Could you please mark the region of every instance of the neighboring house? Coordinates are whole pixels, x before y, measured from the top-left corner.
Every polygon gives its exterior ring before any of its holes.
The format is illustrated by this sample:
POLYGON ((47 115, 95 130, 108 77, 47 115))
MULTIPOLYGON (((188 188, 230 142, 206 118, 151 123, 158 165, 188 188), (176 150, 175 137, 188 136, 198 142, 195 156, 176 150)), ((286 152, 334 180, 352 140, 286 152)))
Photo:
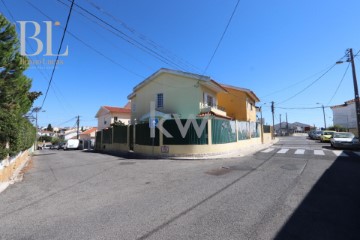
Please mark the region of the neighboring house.
POLYGON ((51 131, 43 130, 42 130, 38 132, 38 135, 41 136, 48 136, 53 137, 55 133, 51 131))
POLYGON ((127 103, 124 108, 116 107, 105 106, 101 106, 97 113, 95 117, 98 118, 98 130, 101 130, 109 127, 112 123, 120 121, 127 125, 129 123, 131 112, 130 106, 132 106, 128 103, 127 103))
POLYGON ((219 93, 218 98, 218 102, 220 106, 224 107, 228 116, 235 120, 242 121, 247 121, 256 122, 256 116, 257 110, 255 106, 256 102, 260 101, 258 97, 251 90, 223 84, 220 85, 228 91, 225 93, 219 93))
POLYGON ((347 101, 343 104, 330 107, 333 112, 333 124, 335 125, 339 125, 344 128, 353 129, 357 130, 357 121, 356 114, 355 99, 347 101))
POLYGON ((79 139, 88 140, 95 139, 97 128, 98 127, 92 127, 92 128, 85 130, 87 131, 81 132, 80 131, 79 138, 79 139))
POLYGON ((135 123, 146 122, 149 120, 152 102, 155 108, 155 116, 160 117, 166 114, 173 116, 173 114, 178 114, 180 118, 187 119, 190 115, 197 116, 201 116, 210 115, 221 118, 229 118, 225 110, 218 106, 218 97, 219 93, 227 93, 226 89, 215 81, 208 77, 190 73, 167 69, 161 69, 134 87, 133 92, 127 97, 131 101, 132 107, 131 120, 133 124, 135 123))

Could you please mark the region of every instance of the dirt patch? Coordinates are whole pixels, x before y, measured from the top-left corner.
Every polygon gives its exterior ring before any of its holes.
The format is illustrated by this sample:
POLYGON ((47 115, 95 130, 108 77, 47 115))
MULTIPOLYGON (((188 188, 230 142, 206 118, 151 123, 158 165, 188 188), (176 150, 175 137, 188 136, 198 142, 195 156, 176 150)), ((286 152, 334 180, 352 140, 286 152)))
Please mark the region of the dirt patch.
POLYGON ((23 175, 31 169, 33 168, 33 161, 31 158, 19 173, 23 175))

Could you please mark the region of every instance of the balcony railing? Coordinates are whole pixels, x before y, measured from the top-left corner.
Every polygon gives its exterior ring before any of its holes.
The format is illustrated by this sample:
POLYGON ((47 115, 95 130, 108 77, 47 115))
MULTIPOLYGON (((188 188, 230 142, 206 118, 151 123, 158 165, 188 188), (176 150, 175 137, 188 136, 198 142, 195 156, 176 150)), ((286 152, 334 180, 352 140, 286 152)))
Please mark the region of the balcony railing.
POLYGON ((209 112, 211 111, 216 114, 223 116, 227 116, 225 108, 221 106, 217 105, 209 105, 206 103, 201 102, 200 105, 200 109, 201 113, 209 112))

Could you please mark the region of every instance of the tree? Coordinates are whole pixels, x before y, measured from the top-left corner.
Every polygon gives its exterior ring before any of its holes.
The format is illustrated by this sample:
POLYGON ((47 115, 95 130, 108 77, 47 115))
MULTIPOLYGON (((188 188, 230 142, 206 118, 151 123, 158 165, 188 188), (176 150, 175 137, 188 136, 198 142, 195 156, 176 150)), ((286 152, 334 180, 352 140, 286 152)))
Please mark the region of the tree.
POLYGON ((51 124, 49 123, 46 129, 47 131, 51 131, 52 133, 53 129, 53 128, 51 124))
MULTIPOLYGON (((29 122, 22 117, 28 112, 36 98, 42 93, 38 92, 29 92, 31 85, 31 79, 27 78, 23 73, 28 67, 28 62, 27 58, 19 54, 19 43, 14 25, 10 24, 4 16, 0 13, 0 160, 4 158, 9 154, 14 155, 29 144, 24 144, 25 139, 24 134, 28 134, 25 132, 26 128, 31 136, 35 130, 30 129, 29 122)), ((33 142, 35 139, 34 135, 33 142)))

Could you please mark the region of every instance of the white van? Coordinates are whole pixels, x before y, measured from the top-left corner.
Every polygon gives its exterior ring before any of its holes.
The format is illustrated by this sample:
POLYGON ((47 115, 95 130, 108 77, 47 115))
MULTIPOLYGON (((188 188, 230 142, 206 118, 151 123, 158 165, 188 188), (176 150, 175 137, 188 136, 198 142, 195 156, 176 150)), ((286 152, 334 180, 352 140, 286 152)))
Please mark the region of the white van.
POLYGON ((75 149, 83 149, 83 140, 75 139, 69 139, 64 146, 64 150, 75 149))

